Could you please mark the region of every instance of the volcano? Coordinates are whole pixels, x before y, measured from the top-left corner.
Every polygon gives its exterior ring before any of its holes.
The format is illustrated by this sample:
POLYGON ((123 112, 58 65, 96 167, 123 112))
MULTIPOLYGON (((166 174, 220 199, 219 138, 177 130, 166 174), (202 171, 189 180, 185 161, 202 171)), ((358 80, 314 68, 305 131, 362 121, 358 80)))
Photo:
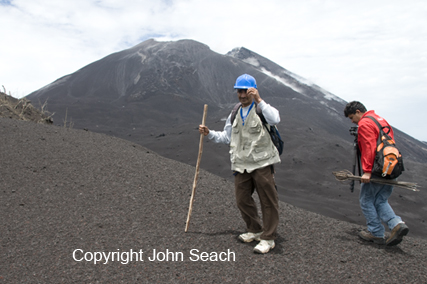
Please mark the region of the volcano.
MULTIPOLYGON (((174 42, 160 42, 150 39, 130 48, 107 56, 53 82, 27 96, 34 104, 46 102, 56 124, 102 133, 132 141, 168 158, 194 166, 197 160, 199 136, 197 128, 202 121, 203 105, 208 104, 206 124, 210 129, 221 130, 229 113, 238 100, 233 88, 235 80, 241 74, 248 73, 256 78, 259 92, 262 98, 280 111, 281 121, 278 128, 285 143, 282 163, 276 166, 276 182, 281 200, 305 209, 331 217, 360 224, 365 222, 358 204, 357 190, 351 194, 348 184, 337 182, 331 172, 346 169, 352 170, 354 137, 350 133, 351 121, 342 114, 346 101, 260 55, 243 47, 236 48, 226 54, 214 53, 207 45, 191 40, 182 40, 174 42)), ((423 185, 427 184, 427 145, 394 128, 396 142, 404 156, 406 170, 400 179, 423 185)), ((397 189, 390 201, 394 209, 411 226, 411 233, 421 236, 427 214, 427 209, 424 205, 427 195, 424 191, 414 193, 404 189, 397 189)), ((219 145, 206 140, 200 168, 226 179, 232 179, 227 145, 219 145)))

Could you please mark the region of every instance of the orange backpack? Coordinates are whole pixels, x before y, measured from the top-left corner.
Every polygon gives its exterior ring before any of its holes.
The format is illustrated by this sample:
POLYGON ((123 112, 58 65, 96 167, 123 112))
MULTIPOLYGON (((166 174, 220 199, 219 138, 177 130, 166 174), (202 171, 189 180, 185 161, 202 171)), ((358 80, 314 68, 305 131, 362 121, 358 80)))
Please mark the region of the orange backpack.
POLYGON ((390 130, 390 126, 381 126, 375 118, 371 116, 365 116, 375 122, 379 128, 379 134, 378 138, 375 158, 372 170, 372 174, 378 176, 388 179, 394 179, 401 175, 404 170, 403 160, 400 152, 396 146, 395 141, 389 136, 390 130), (386 128, 389 129, 387 133, 383 130, 386 128))

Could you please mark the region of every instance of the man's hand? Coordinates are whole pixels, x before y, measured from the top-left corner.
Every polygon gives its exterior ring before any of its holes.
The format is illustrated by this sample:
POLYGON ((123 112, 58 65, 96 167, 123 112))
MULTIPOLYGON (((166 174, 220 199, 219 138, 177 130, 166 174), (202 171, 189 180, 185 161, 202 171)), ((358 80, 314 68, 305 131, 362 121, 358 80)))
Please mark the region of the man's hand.
POLYGON ((370 182, 371 174, 372 173, 364 173, 361 178, 361 182, 364 183, 368 183, 370 182))
POLYGON ((258 105, 262 100, 260 97, 258 90, 254 88, 250 88, 247 90, 247 94, 251 96, 252 96, 252 97, 258 105))
POLYGON ((207 136, 209 133, 209 128, 203 125, 199 125, 199 132, 205 136, 207 136))

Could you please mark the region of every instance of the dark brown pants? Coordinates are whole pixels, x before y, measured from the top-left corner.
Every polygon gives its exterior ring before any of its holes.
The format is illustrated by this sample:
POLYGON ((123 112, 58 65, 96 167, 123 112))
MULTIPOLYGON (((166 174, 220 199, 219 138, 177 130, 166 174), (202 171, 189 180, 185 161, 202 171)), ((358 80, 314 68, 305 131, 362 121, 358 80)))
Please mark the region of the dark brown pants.
POLYGON ((261 239, 268 240, 272 240, 276 239, 276 232, 279 220, 278 203, 278 197, 273 174, 270 166, 256 170, 250 173, 238 173, 235 177, 235 192, 237 205, 246 224, 248 232, 257 233, 263 231, 265 232, 261 235, 261 239), (263 227, 261 224, 256 204, 252 196, 256 188, 260 200, 263 223, 263 227))

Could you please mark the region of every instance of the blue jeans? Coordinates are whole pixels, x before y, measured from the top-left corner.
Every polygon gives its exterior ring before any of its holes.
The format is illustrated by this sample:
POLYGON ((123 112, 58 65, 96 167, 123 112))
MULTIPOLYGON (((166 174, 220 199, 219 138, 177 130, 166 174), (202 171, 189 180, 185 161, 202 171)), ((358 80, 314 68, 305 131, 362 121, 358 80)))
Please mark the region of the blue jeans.
POLYGON ((361 208, 367 222, 368 231, 375 237, 384 237, 385 228, 382 224, 383 221, 391 231, 398 223, 402 222, 401 218, 395 214, 388 202, 388 200, 393 190, 393 186, 370 182, 371 183, 362 183, 360 195, 359 199, 361 208))

